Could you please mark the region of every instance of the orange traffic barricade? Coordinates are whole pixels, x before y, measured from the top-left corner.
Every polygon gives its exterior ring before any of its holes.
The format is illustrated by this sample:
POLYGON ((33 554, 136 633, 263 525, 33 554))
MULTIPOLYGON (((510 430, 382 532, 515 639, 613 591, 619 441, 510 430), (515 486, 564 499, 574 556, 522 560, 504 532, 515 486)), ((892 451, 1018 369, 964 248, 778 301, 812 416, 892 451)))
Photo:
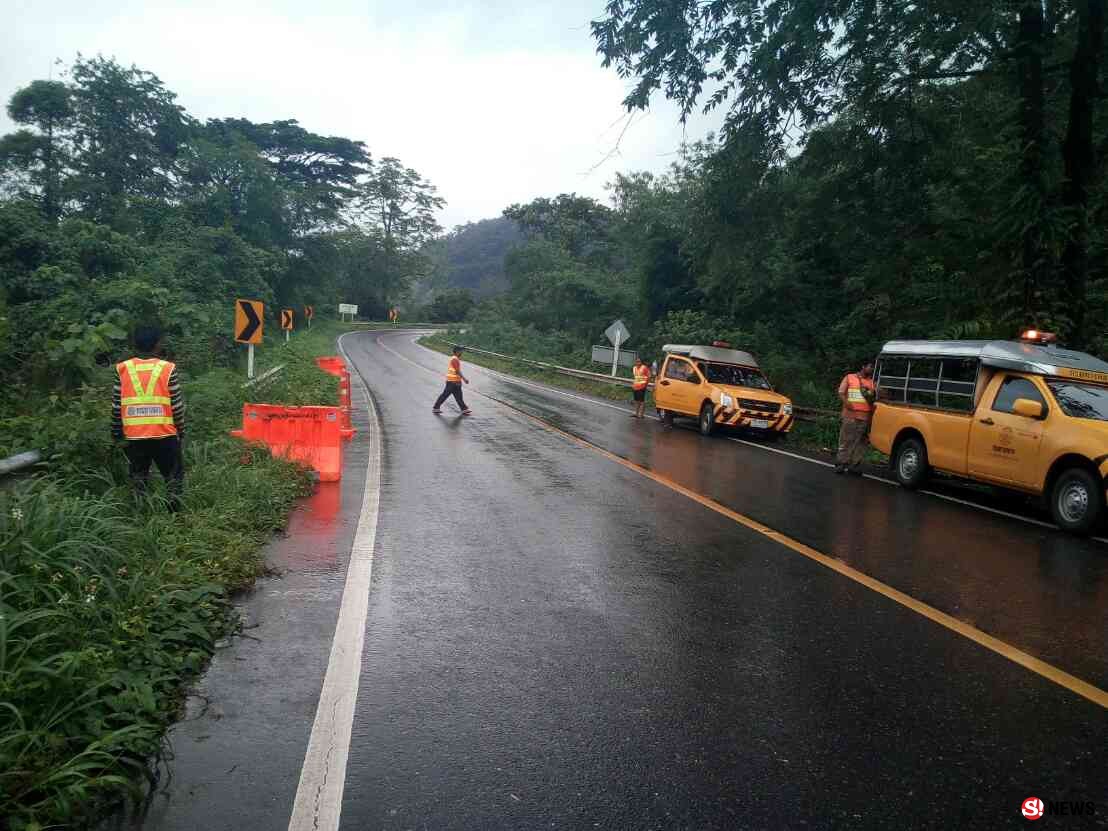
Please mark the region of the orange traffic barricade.
POLYGON ((343 438, 350 438, 357 432, 352 428, 351 414, 352 402, 351 398, 350 375, 344 359, 339 356, 324 356, 315 358, 317 365, 324 371, 339 378, 339 393, 342 424, 341 426, 343 438))
POLYGON ((246 403, 243 407, 243 428, 231 432, 237 437, 266 444, 274 455, 281 456, 310 467, 318 473, 321 482, 340 481, 342 472, 343 442, 340 407, 290 406, 246 403))

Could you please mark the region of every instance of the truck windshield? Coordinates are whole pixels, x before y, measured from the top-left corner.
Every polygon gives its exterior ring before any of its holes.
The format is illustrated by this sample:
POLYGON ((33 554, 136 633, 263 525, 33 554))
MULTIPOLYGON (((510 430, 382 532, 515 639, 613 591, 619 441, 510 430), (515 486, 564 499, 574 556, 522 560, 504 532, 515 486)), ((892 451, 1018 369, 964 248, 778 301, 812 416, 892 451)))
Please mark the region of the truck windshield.
POLYGON ((707 380, 712 383, 766 390, 771 390, 770 384, 761 372, 757 370, 730 364, 706 363, 702 366, 707 380))
POLYGON ((1108 421, 1108 387, 1104 387, 1088 384, 1052 380, 1047 383, 1064 413, 1069 417, 1108 421))

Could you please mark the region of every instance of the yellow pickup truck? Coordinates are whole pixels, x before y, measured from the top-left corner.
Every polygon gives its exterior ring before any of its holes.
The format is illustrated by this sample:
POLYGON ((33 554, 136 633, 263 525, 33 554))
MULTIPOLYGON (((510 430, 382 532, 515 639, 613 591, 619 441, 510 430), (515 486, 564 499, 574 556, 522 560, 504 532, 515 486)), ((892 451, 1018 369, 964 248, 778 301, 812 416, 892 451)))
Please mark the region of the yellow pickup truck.
POLYGON ((775 392, 750 353, 729 348, 727 344, 717 342, 711 346, 666 344, 663 348, 666 358, 655 382, 654 397, 659 416, 670 426, 675 415, 697 418, 702 435, 710 435, 717 426, 743 428, 772 439, 778 439, 787 434, 793 425, 793 406, 789 398, 775 392))
POLYGON ((884 345, 876 369, 877 403, 870 436, 872 446, 889 455, 893 475, 906 488, 920 487, 932 470, 1040 496, 1046 499, 1055 522, 1068 532, 1090 533, 1104 517, 1106 478, 1108 474, 1108 364, 1092 356, 1052 346, 1049 337, 1031 331, 1020 341, 893 341, 884 345))

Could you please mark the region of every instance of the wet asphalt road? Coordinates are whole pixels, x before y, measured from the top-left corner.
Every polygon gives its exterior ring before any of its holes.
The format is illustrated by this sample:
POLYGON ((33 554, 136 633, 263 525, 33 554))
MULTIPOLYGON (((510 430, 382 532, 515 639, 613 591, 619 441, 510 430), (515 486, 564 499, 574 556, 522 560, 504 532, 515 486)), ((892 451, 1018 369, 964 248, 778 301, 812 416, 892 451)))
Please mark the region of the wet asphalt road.
MULTIPOLYGON (((375 396, 385 435, 381 503, 361 675, 342 808, 342 828, 994 828, 1023 826, 1019 805, 1025 797, 1096 802, 1096 817, 1046 817, 1041 827, 1108 827, 1108 720, 1105 709, 699 503, 536 424, 521 409, 781 532, 1103 689, 1108 687, 1108 547, 872 481, 836 478, 822 467, 736 442, 629 419, 626 409, 499 379, 468 364, 470 417, 430 415, 446 358, 414 345, 412 332, 349 336, 344 344, 375 396)), ((307 583, 296 603, 307 623, 292 660, 280 660, 286 612, 275 599, 258 643, 235 647, 216 663, 206 682, 222 712, 243 711, 220 724, 198 717, 175 734, 177 783, 144 828, 284 828, 326 660, 348 542, 357 439, 327 546, 294 533, 282 544, 306 556, 284 579, 307 583), (273 686, 264 716, 246 714, 250 688, 233 682, 241 648, 261 676, 250 683, 273 686), (224 750, 206 756, 202 736, 216 735, 224 750), (311 558, 334 547, 339 553, 320 567, 311 558), (215 762, 245 771, 213 776, 215 762)))

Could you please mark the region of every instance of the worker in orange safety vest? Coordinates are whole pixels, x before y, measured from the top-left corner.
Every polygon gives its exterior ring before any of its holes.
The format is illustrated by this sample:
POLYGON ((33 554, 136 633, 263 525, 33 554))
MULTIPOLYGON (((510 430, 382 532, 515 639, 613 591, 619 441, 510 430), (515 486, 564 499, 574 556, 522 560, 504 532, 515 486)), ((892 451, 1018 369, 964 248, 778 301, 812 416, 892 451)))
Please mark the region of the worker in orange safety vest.
POLYGON ((156 465, 167 485, 170 511, 179 510, 184 477, 182 446, 185 424, 185 405, 175 364, 157 357, 162 335, 158 326, 139 326, 134 333, 134 342, 138 355, 117 364, 112 403, 112 434, 114 439, 123 440, 132 480, 140 491, 145 489, 151 465, 156 465))
POLYGON ((866 362, 858 373, 847 374, 842 380, 838 389, 838 395, 843 405, 841 427, 835 469, 836 473, 861 473, 860 466, 864 458, 876 399, 876 393, 873 378, 874 367, 872 362, 866 362))
POLYGON ((466 406, 462 393, 462 383, 468 384, 469 382, 462 373, 460 357, 463 349, 460 345, 452 348, 452 354, 448 362, 445 388, 434 404, 432 412, 436 414, 441 414, 441 406, 448 396, 453 395, 464 417, 472 414, 471 410, 466 406))
POLYGON ((640 357, 636 357, 633 369, 634 378, 632 387, 635 410, 631 417, 644 418, 645 404, 645 396, 651 375, 651 368, 644 363, 640 357))

